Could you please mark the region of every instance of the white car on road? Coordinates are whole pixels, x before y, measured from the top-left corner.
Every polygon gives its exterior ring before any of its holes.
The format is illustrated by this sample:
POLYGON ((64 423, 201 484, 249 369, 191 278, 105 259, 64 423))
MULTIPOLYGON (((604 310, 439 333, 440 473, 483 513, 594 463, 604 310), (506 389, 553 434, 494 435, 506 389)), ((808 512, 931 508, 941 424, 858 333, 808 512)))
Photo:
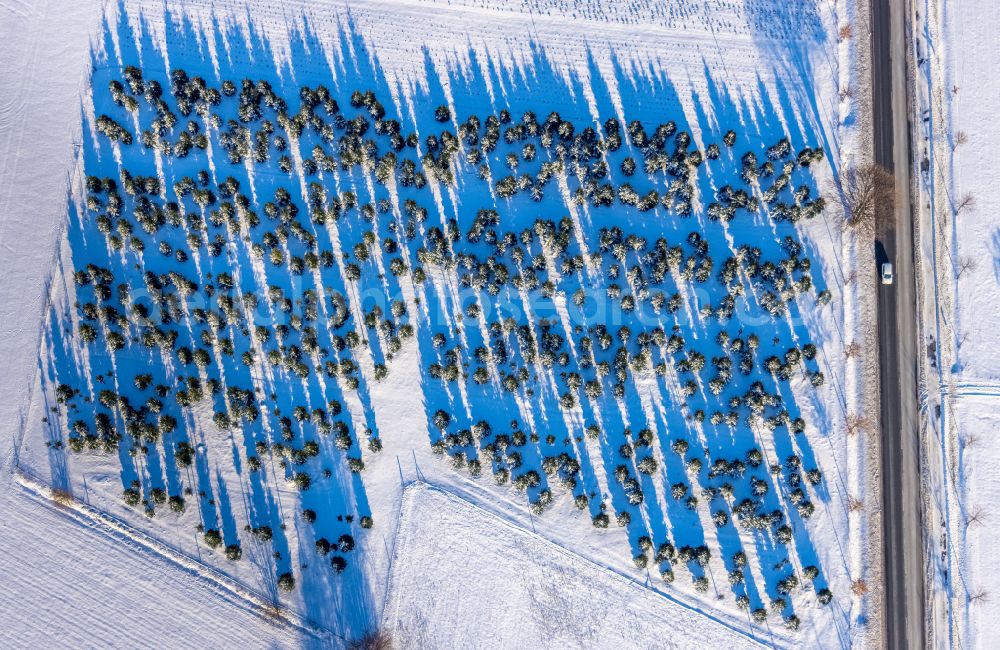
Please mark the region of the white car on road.
POLYGON ((891 285, 893 282, 893 267, 892 263, 886 262, 881 265, 881 280, 882 284, 887 285, 891 285))

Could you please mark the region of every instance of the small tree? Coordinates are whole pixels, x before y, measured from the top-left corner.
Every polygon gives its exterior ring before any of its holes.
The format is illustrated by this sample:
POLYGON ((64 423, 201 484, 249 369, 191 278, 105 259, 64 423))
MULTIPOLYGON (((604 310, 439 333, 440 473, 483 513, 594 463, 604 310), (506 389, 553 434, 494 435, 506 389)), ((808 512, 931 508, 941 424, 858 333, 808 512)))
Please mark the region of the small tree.
POLYGON ((652 475, 656 470, 658 465, 655 459, 651 456, 646 456, 637 463, 637 470, 643 474, 652 475))
POLYGON ((295 580, 293 576, 290 572, 286 572, 279 576, 277 582, 278 587, 286 592, 290 592, 295 586, 295 580))
POLYGON ((209 529, 204 534, 204 539, 207 545, 212 548, 216 548, 222 543, 222 539, 221 535, 219 531, 215 529, 209 529))

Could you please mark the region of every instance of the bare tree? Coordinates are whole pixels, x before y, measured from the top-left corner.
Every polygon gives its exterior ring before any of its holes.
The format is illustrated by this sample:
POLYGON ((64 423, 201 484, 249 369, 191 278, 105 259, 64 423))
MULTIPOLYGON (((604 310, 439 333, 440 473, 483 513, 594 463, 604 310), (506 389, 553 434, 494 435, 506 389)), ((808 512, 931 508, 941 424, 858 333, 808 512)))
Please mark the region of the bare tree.
POLYGON ((971 193, 967 193, 960 197, 954 208, 954 213, 956 216, 966 209, 974 209, 976 201, 974 196, 971 193))
POLYGON ((51 491, 51 497, 54 502, 60 506, 64 506, 64 507, 72 505, 75 500, 72 494, 68 490, 57 488, 53 488, 51 491))
POLYGON ((856 341, 852 341, 852 342, 846 345, 844 349, 845 356, 848 358, 852 358, 858 356, 862 350, 862 346, 860 342, 856 341))
POLYGON ((989 593, 985 588, 980 587, 974 591, 969 593, 969 602, 986 602, 989 598, 989 593))
POLYGON ((977 525, 982 525, 983 521, 985 518, 985 510, 981 506, 977 506, 966 516, 966 525, 970 527, 974 524, 977 525))
POLYGON ((957 265, 958 269, 956 279, 960 279, 967 271, 975 271, 977 267, 976 259, 968 256, 960 256, 957 261, 957 265))
POLYGON ((849 167, 838 177, 836 191, 840 197, 846 224, 855 228, 874 229, 876 213, 892 212, 895 202, 895 181, 893 175, 886 168, 872 164, 859 167, 849 167))
POLYGON ((863 502, 861 499, 851 496, 848 503, 850 512, 858 512, 863 510, 863 502))
POLYGON ((845 23, 839 27, 838 34, 841 41, 850 39, 853 33, 852 27, 849 23, 845 23))
POLYGON ((868 423, 867 419, 865 417, 855 414, 849 414, 846 419, 847 429, 848 434, 852 436, 867 429, 868 423))
POLYGON ((393 646, 392 640, 389 634, 385 631, 381 629, 377 629, 368 633, 364 636, 351 642, 349 646, 349 650, 392 650, 393 646))
POLYGON ((852 591, 855 595, 860 597, 867 593, 868 589, 867 582, 863 579, 859 578, 852 581, 851 586, 852 591))
POLYGON ((956 148, 967 143, 968 141, 968 136, 966 132, 962 131, 955 132, 954 141, 954 148, 956 148))
MULTIPOLYGON (((279 623, 285 621, 285 614, 280 605, 274 603, 269 602, 260 604, 261 614, 266 618, 279 623)), ((275 581, 277 580, 272 578, 271 587, 276 589, 275 581)))

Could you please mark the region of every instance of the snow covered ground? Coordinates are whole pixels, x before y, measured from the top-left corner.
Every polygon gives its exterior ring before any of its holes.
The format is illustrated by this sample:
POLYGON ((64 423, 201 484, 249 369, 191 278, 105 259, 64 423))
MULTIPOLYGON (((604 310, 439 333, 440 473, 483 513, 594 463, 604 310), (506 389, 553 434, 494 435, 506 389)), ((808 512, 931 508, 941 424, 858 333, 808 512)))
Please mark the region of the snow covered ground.
POLYGON ((1000 87, 995 71, 1000 64, 1000 52, 995 35, 1000 23, 994 3, 982 0, 924 0, 915 4, 918 107, 923 118, 914 147, 915 163, 921 166, 920 207, 921 316, 926 356, 920 360, 924 385, 923 416, 929 461, 925 478, 929 493, 928 552, 934 598, 932 630, 937 647, 995 647, 1000 606, 1000 574, 991 558, 1000 525, 995 513, 999 501, 997 472, 1000 450, 994 436, 1000 428, 1000 358, 997 351, 1000 344, 1000 200, 992 190, 1000 174, 995 152, 1000 143, 992 108, 1000 87))
MULTIPOLYGON (((376 528, 360 537, 349 570, 338 579, 312 551, 312 534, 297 515, 306 499, 279 480, 266 492, 283 526, 281 557, 238 532, 259 510, 259 486, 243 471, 239 441, 211 425, 211 411, 198 413, 198 488, 211 491, 183 515, 148 517, 121 504, 131 476, 114 458, 62 455, 44 446, 54 423, 69 425, 50 412, 55 367, 90 364, 66 353, 58 337, 75 295, 68 275, 80 250, 77 206, 67 207, 67 192, 82 185, 83 167, 116 176, 115 159, 94 145, 94 114, 111 110, 104 87, 123 64, 141 64, 163 81, 175 66, 217 75, 221 69, 274 77, 274 85, 324 82, 345 99, 356 87, 376 86, 390 111, 427 129, 427 111, 442 102, 458 117, 510 106, 515 116, 529 107, 583 124, 609 118, 678 121, 701 150, 731 127, 747 135, 745 147, 759 150, 786 135, 796 148, 821 145, 835 165, 854 151, 848 70, 839 68, 851 48, 835 35, 849 15, 839 3, 718 0, 708 3, 484 2, 274 3, 254 2, 126 2, 120 13, 111 2, 107 31, 100 28, 95 6, 59 17, 74 28, 65 31, 49 8, 24 9, 19 2, 0 9, 17 18, 2 26, 23 35, 2 45, 18 56, 35 56, 35 76, 3 77, 26 103, 9 107, 0 121, 11 153, 0 161, 5 320, 11 418, 24 427, 15 460, 25 472, 70 491, 89 506, 65 517, 15 482, 12 457, 4 465, 16 536, 47 537, 49 525, 85 530, 88 561, 109 568, 94 589, 108 588, 123 576, 139 572, 149 586, 186 585, 223 593, 217 604, 208 597, 175 605, 193 621, 225 619, 212 633, 274 639, 275 645, 298 644, 302 630, 268 622, 253 601, 281 601, 291 619, 353 637, 388 621, 405 640, 427 619, 445 636, 457 620, 472 621, 477 609, 456 572, 487 577, 475 588, 492 593, 512 575, 561 575, 571 590, 503 592, 521 608, 564 605, 556 620, 568 644, 591 645, 614 639, 628 647, 664 646, 662 628, 684 622, 668 641, 682 647, 751 643, 845 647, 865 638, 867 608, 851 581, 866 574, 866 524, 853 502, 863 504, 867 488, 863 444, 846 433, 846 418, 863 407, 862 360, 845 360, 842 348, 861 334, 852 284, 853 245, 826 216, 795 227, 813 261, 815 281, 832 290, 834 300, 826 311, 805 306, 779 334, 816 342, 827 385, 814 398, 803 380, 792 386, 795 408, 814 425, 795 441, 777 435, 759 442, 774 463, 793 450, 824 473, 814 518, 796 520, 794 555, 767 540, 722 530, 667 503, 667 482, 645 486, 658 507, 643 510, 651 528, 680 540, 703 537, 715 554, 707 568, 715 587, 703 594, 692 589, 688 574, 672 586, 632 564, 639 536, 633 529, 598 530, 562 491, 542 516, 530 512, 524 496, 457 472, 432 452, 427 422, 445 396, 421 377, 430 345, 404 347, 393 359, 389 376, 345 404, 356 430, 372 429, 383 450, 363 455, 367 467, 360 479, 335 475, 336 487, 312 490, 336 501, 329 510, 375 516, 376 528), (746 545, 753 607, 766 606, 779 577, 816 563, 835 599, 824 609, 805 586, 795 591, 793 612, 804 622, 797 636, 783 630, 779 617, 759 626, 733 605, 728 552, 746 545), (240 537, 245 560, 235 564, 205 546, 194 525, 219 504, 226 542, 240 537), (592 627, 595 600, 614 610, 638 608, 645 615, 623 614, 612 627, 592 627), (305 586, 289 595, 278 594, 274 566, 294 568, 305 586), (433 568, 439 599, 414 599, 414 587, 433 568), (156 559, 144 570, 122 557, 130 547, 139 560, 159 550, 176 561, 156 559), (64 32, 78 35, 75 49, 57 50, 43 40, 64 32), (96 87, 89 89, 87 38, 93 38, 96 87), (465 548, 483 552, 442 565, 437 560, 465 548), (91 532, 101 517, 111 517, 113 534, 91 532), (51 329, 38 359, 39 322, 51 329), (402 489, 417 480, 449 490, 402 489)), ((619 417, 635 427, 687 428, 657 381, 638 381, 619 417)), ((46 592, 46 570, 15 553, 0 566, 30 594, 11 639, 31 628, 30 613, 46 592)), ((610 480, 614 454, 595 443, 582 444, 591 495, 619 510, 622 496, 610 480)), ((582 411, 567 419, 535 400, 504 406, 540 432, 582 430, 582 411)), ((762 221, 714 234, 713 247, 751 236, 776 249, 777 229, 762 221)), ((706 448, 725 456, 728 444, 742 454, 753 439, 706 439, 706 448)), ((463 197, 443 191, 437 208, 457 214, 463 197)), ((485 403, 462 394, 455 411, 464 405, 471 422, 485 403)), ((149 624, 141 616, 114 634, 137 635, 149 624)), ((656 454, 675 479, 685 471, 663 451, 656 454)), ((552 633, 540 623, 512 630, 529 637, 552 633)), ((251 187, 268 187, 270 180, 239 171, 251 187)), ((830 171, 824 164, 809 181, 822 189, 830 171)), ((403 287, 403 297, 415 314, 417 294, 403 287)), ((498 612, 487 620, 501 626, 515 613, 498 612)), ((100 601, 113 609, 123 602, 109 597, 100 601)), ((573 208, 552 200, 553 211, 573 208)))
POLYGON ((522 647, 603 648, 620 646, 632 648, 765 647, 770 644, 754 642, 742 633, 615 574, 529 532, 441 490, 417 482, 405 490, 390 583, 385 625, 403 647, 522 647))

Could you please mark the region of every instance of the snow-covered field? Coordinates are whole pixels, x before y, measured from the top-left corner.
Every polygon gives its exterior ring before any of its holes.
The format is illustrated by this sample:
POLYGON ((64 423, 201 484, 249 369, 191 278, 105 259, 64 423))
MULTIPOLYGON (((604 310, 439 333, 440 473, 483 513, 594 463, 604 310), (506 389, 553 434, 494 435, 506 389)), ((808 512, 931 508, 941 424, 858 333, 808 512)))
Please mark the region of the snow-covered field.
POLYGON ((921 218, 922 328, 927 354, 920 361, 924 384, 923 417, 928 447, 929 529, 928 552, 934 597, 933 633, 936 647, 995 647, 1000 609, 1000 573, 991 559, 1000 524, 994 513, 1000 501, 997 478, 1000 449, 994 437, 1000 429, 1000 358, 997 351, 1000 340, 1000 200, 992 191, 1000 172, 995 152, 1000 143, 992 108, 1000 88, 995 71, 1000 63, 1000 52, 995 35, 1000 23, 994 3, 982 0, 928 1, 917 2, 917 84, 922 138, 915 142, 916 163, 921 166, 921 218))
POLYGON ((438 489, 417 482, 405 490, 384 623, 402 647, 426 648, 495 646, 499 647, 628 648, 764 647, 743 634, 682 605, 655 595, 642 585, 619 576, 525 530, 438 489))
MULTIPOLYGON (((219 604, 194 599, 176 607, 227 623, 212 634, 245 634, 286 646, 306 634, 334 644, 381 626, 427 648, 465 639, 486 646, 558 636, 569 646, 681 647, 762 644, 844 647, 867 639, 869 608, 855 579, 868 579, 865 444, 846 424, 864 408, 863 357, 845 358, 844 347, 861 337, 851 235, 840 232, 831 210, 792 224, 775 220, 766 198, 768 171, 749 186, 765 206, 720 223, 705 216, 723 184, 739 188, 743 152, 767 161, 767 148, 788 137, 791 157, 808 146, 825 150, 823 162, 788 167, 790 187, 774 193, 803 211, 829 183, 830 167, 854 156, 849 42, 836 34, 849 15, 837 2, 716 1, 707 3, 523 2, 128 2, 71 13, 77 47, 42 61, 37 50, 60 24, 43 9, 6 8, 25 40, 4 43, 42 77, 4 77, 26 100, 1 116, 10 155, 3 159, 2 235, 11 415, 21 425, 4 471, 18 536, 47 538, 49 525, 85 530, 86 560, 107 569, 97 588, 137 572, 147 585, 216 591, 219 604), (134 116, 114 104, 106 88, 133 64, 170 94, 170 72, 179 67, 218 86, 224 79, 264 79, 297 109, 300 86, 325 84, 349 117, 374 107, 350 104, 352 91, 372 89, 388 115, 424 137, 509 108, 515 125, 527 109, 607 138, 609 119, 641 121, 648 133, 670 119, 701 153, 722 145, 720 158, 694 163, 690 218, 674 196, 646 213, 572 198, 582 174, 556 172, 541 197, 503 199, 505 164, 536 173, 535 151, 501 142, 484 180, 473 162, 455 162, 455 182, 434 178, 423 191, 334 165, 314 176, 303 162, 320 138, 291 139, 288 183, 274 162, 226 161, 224 126, 191 115, 209 148, 184 159, 156 154, 138 142, 152 111, 144 105, 134 116), (309 289, 342 294, 362 346, 348 345, 340 369, 263 362, 267 342, 236 323, 207 338, 184 305, 180 341, 209 352, 193 376, 251 390, 259 411, 241 427, 229 399, 196 399, 182 410, 171 394, 185 361, 132 344, 110 355, 103 343, 115 313, 86 315, 92 289, 72 275, 89 263, 113 268, 135 295, 155 289, 141 271, 179 271, 223 293, 231 273, 240 292, 259 291, 262 322, 297 342, 301 322, 277 319, 264 294, 275 285, 297 319, 308 313, 309 289), (236 215, 269 214, 265 204, 284 185, 304 212, 315 180, 342 200, 347 189, 372 206, 373 240, 358 212, 310 229, 334 253, 329 264, 298 275, 290 265, 304 250, 289 237, 257 260, 249 237, 220 240, 219 257, 197 246, 184 267, 159 254, 183 249, 197 206, 171 189, 203 168, 212 190, 232 175, 249 199, 236 215), (525 283, 500 306, 460 285, 462 270, 432 268, 426 229, 454 218, 462 236, 481 207, 498 209, 503 228, 517 232, 539 277, 551 270, 555 299, 525 283), (596 252, 599 229, 614 226, 652 242, 660 237, 699 264, 697 231, 719 258, 698 285, 675 270, 659 283, 679 297, 677 317, 618 311, 619 296, 648 300, 641 274, 616 277, 596 252), (625 363, 619 380, 568 399, 583 336, 596 321, 573 315, 576 290, 609 310, 608 331, 623 341, 653 324, 685 338, 707 367, 695 380, 660 343, 625 363), (121 168, 162 181, 149 198, 179 201, 185 229, 124 238, 122 253, 94 221, 111 194, 87 176, 119 178, 121 168), (728 294, 713 278, 726 257, 748 244, 776 263, 799 244, 811 263, 787 270, 790 279, 810 278, 780 318, 763 312, 761 279, 736 279, 754 299, 740 299, 731 320, 703 310, 728 294), (116 422, 131 409, 99 393, 111 388, 138 405, 152 394, 131 379, 148 371, 177 423, 109 453, 70 453, 71 429, 93 431, 99 400, 116 422), (711 390, 708 380, 742 349, 717 343, 719 333, 761 346, 746 373, 711 390), (782 398, 779 404, 748 427, 737 415, 753 379, 782 398), (500 308, 531 336, 510 335, 510 373, 498 360, 492 310, 500 308), (68 492, 84 504, 65 514, 36 495, 36 479, 68 492), (791 347, 807 351, 780 383, 762 361, 791 347), (112 146, 96 128, 105 113, 134 133, 136 143, 112 146), (551 248, 535 219, 563 219, 573 236, 551 248), (281 438, 292 448, 312 440, 319 458, 287 461, 273 443, 281 438), (390 256, 399 249, 407 266, 426 265, 426 282, 390 270, 390 256), (437 378, 452 366, 485 372, 483 385, 437 378), (393 320, 386 328, 366 327, 361 317, 375 303, 393 320), (558 366, 524 353, 542 333, 558 366), (104 333, 97 346, 80 344, 80 326, 90 319, 104 333), (342 425, 348 446, 338 450, 318 428, 342 425), (400 236, 423 206, 431 217, 415 236, 400 236), (743 526, 766 511, 788 530, 743 526), (739 517, 735 506, 749 495, 752 475, 759 499, 739 517), (332 570, 324 539, 347 565, 342 574, 332 570), (773 610, 765 623, 736 607, 744 597, 750 610, 773 610), (502 430, 519 450, 516 463, 499 442, 502 430), (280 423, 300 403, 310 407, 296 422, 280 423), (735 469, 756 448, 763 463, 735 469), (739 135, 731 153, 721 140, 729 128, 739 135), (576 252, 583 266, 554 267, 576 252), (348 471, 348 459, 363 460, 364 471, 348 471), (362 282, 345 281, 357 263, 362 282), (523 480, 526 491, 495 483, 523 480)), ((25 628, 46 583, 45 570, 15 556, 0 567, 36 598, 14 618, 25 628)), ((645 155, 630 128, 621 152, 603 152, 617 186, 626 154, 638 158, 637 192, 668 187, 641 167, 645 155)), ((472 238, 459 252, 488 258, 490 248, 472 238)), ((621 248, 622 267, 652 261, 621 248)), ((124 330, 138 338, 151 327, 141 317, 124 330)), ((321 324, 339 307, 322 299, 321 324)), ((319 342, 333 350, 335 326, 319 342)), ((554 155, 540 143, 539 160, 554 155)))

